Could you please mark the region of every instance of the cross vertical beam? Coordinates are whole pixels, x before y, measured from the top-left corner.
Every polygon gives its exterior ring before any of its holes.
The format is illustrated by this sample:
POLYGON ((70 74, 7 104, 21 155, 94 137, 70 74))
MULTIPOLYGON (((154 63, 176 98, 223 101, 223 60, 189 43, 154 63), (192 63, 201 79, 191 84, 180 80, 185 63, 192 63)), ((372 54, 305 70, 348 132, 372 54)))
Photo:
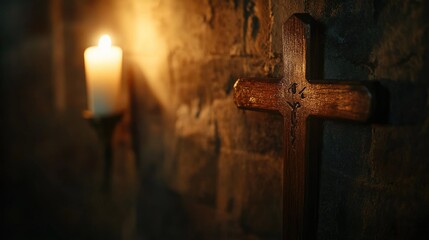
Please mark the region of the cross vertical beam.
POLYGON ((318 78, 320 74, 321 62, 318 55, 317 36, 311 17, 306 14, 293 14, 285 23, 283 27, 283 47, 284 77, 280 79, 254 78, 241 78, 234 84, 234 97, 236 105, 243 109, 276 112, 280 113, 284 118, 285 133, 284 137, 285 153, 283 165, 283 238, 288 240, 316 238, 317 226, 317 213, 319 186, 319 161, 321 124, 314 118, 325 118, 344 119, 358 121, 366 121, 370 118, 373 111, 373 94, 368 87, 357 82, 337 82, 322 80, 312 80, 318 78))

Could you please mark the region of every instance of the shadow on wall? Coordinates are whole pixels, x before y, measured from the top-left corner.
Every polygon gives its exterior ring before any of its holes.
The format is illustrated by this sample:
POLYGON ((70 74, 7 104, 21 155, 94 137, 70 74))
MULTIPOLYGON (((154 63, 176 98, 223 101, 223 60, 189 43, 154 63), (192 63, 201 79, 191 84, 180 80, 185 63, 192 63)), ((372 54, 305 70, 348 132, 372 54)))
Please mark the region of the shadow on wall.
POLYGON ((188 239, 188 230, 189 226, 183 201, 179 193, 170 188, 167 184, 160 180, 160 168, 163 164, 165 152, 164 137, 166 129, 164 125, 165 119, 165 111, 157 97, 150 88, 142 71, 131 60, 127 64, 128 68, 127 75, 129 85, 131 122, 130 127, 132 138, 133 150, 136 156, 137 170, 139 173, 139 180, 140 185, 138 189, 136 208, 137 219, 136 232, 137 236, 142 239, 188 239))

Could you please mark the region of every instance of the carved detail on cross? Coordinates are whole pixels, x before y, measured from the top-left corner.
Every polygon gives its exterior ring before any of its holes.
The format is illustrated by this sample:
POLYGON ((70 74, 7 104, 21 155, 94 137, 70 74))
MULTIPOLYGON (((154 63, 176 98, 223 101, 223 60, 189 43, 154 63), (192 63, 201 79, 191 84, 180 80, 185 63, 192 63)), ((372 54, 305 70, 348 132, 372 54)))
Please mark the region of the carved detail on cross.
POLYGON ((319 165, 318 156, 320 151, 319 136, 321 129, 319 121, 315 121, 314 117, 344 119, 356 121, 368 121, 373 110, 373 92, 364 84, 356 82, 335 82, 324 80, 317 80, 320 61, 318 54, 318 37, 312 18, 306 14, 293 14, 285 23, 283 27, 283 47, 284 77, 280 79, 252 78, 240 78, 234 85, 234 97, 236 105, 243 109, 277 112, 284 116, 285 136, 285 157, 283 165, 283 233, 284 239, 315 239, 317 228, 318 180, 319 165), (311 133, 311 137, 307 136, 311 133))

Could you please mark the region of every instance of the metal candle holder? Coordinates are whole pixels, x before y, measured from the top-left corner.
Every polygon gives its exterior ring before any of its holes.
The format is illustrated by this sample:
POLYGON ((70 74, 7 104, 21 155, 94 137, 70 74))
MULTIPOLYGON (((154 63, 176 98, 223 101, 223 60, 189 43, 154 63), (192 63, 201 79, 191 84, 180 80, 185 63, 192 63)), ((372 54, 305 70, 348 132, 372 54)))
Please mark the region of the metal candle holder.
POLYGON ((94 116, 91 111, 83 111, 83 118, 87 120, 89 123, 95 130, 100 140, 103 147, 104 153, 104 162, 103 177, 102 190, 105 192, 109 192, 111 184, 111 176, 112 162, 113 152, 112 139, 114 131, 116 126, 123 116, 123 112, 114 113, 109 115, 101 116, 94 116))

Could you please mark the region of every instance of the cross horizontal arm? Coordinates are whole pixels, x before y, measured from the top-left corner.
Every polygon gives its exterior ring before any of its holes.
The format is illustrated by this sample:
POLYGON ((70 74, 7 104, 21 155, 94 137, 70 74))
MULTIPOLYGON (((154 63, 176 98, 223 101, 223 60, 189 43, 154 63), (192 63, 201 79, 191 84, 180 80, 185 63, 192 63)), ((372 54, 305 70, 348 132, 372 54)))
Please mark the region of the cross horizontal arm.
POLYGON ((279 79, 259 78, 241 78, 236 81, 234 88, 234 99, 235 103, 239 108, 252 110, 269 111, 279 112, 279 94, 281 90, 279 79))
POLYGON ((318 83, 308 85, 310 94, 307 94, 306 101, 312 102, 309 111, 309 115, 312 115, 327 118, 345 119, 357 121, 366 121, 370 118, 372 110, 372 95, 367 86, 361 84, 339 83, 332 84, 318 83))

